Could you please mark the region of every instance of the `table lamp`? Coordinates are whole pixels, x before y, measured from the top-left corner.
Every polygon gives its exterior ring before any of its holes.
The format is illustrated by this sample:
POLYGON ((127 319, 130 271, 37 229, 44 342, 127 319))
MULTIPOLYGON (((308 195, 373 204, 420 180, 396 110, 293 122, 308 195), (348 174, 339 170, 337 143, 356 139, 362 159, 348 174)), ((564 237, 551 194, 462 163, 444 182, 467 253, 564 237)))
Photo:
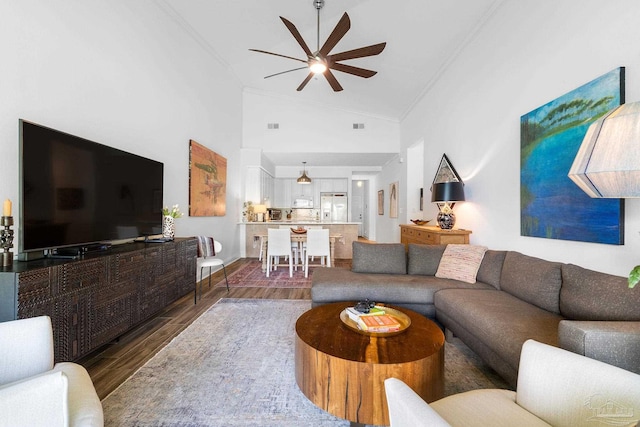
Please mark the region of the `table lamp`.
POLYGON ((254 205, 254 213, 256 216, 256 221, 259 222, 264 222, 265 220, 265 215, 267 211, 266 205, 260 204, 256 205, 254 205))
POLYGON ((454 202, 465 201, 464 190, 464 184, 461 182, 444 182, 442 183, 434 183, 432 189, 432 202, 437 204, 439 211, 437 218, 437 221, 441 229, 452 229, 455 223, 455 216, 453 212, 454 202))

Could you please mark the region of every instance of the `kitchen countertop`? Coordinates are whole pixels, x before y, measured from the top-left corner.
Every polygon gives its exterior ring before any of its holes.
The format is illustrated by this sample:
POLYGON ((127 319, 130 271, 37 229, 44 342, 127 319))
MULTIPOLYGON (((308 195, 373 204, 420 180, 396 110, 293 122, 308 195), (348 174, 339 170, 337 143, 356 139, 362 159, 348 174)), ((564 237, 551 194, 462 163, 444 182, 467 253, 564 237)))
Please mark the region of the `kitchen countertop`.
POLYGON ((355 222, 333 221, 317 221, 309 220, 303 221, 286 220, 282 221, 278 221, 256 222, 242 222, 238 224, 253 225, 267 225, 271 224, 276 225, 358 225, 362 222, 355 222))

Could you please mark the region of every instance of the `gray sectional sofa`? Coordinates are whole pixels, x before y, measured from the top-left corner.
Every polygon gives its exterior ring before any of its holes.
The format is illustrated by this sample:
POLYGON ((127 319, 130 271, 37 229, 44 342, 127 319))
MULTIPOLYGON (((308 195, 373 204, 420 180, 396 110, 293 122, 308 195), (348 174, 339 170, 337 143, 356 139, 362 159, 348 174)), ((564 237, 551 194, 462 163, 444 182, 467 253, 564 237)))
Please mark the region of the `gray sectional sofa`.
POLYGON ((403 244, 371 244, 354 242, 352 269, 324 268, 313 271, 311 293, 313 306, 339 301, 355 301, 367 299, 411 309, 436 320, 449 332, 457 336, 515 388, 522 345, 528 338, 569 350, 640 374, 640 289, 628 289, 626 278, 589 270, 575 265, 549 261, 512 251, 487 250, 482 258, 474 283, 435 276, 446 246, 409 245, 407 252, 403 244))

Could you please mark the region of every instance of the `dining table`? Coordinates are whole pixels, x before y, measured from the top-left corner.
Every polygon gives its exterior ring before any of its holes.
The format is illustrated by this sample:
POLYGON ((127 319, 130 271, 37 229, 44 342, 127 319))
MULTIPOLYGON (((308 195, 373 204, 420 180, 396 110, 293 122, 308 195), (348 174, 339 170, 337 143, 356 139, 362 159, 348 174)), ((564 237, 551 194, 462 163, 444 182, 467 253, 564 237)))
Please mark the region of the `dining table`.
MULTIPOLYGON (((266 273, 267 267, 267 257, 268 237, 268 233, 258 233, 253 235, 255 241, 259 241, 261 245, 261 251, 263 255, 262 260, 262 271, 266 273)), ((336 242, 344 243, 343 235, 334 233, 329 235, 330 251, 330 262, 333 267, 335 264, 335 246, 336 242)), ((299 246, 307 241, 307 233, 299 233, 292 231, 290 233, 292 242, 297 242, 299 246)))

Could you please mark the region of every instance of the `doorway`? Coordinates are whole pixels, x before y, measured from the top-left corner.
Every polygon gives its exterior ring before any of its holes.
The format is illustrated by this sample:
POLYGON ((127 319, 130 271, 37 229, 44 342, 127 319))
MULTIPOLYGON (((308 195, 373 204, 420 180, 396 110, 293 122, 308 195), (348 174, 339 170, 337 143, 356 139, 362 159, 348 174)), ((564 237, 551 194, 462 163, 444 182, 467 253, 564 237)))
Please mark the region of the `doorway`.
POLYGON ((353 222, 359 222, 358 231, 358 236, 363 237, 368 239, 370 234, 369 229, 369 181, 360 179, 352 179, 352 190, 351 217, 353 222))

